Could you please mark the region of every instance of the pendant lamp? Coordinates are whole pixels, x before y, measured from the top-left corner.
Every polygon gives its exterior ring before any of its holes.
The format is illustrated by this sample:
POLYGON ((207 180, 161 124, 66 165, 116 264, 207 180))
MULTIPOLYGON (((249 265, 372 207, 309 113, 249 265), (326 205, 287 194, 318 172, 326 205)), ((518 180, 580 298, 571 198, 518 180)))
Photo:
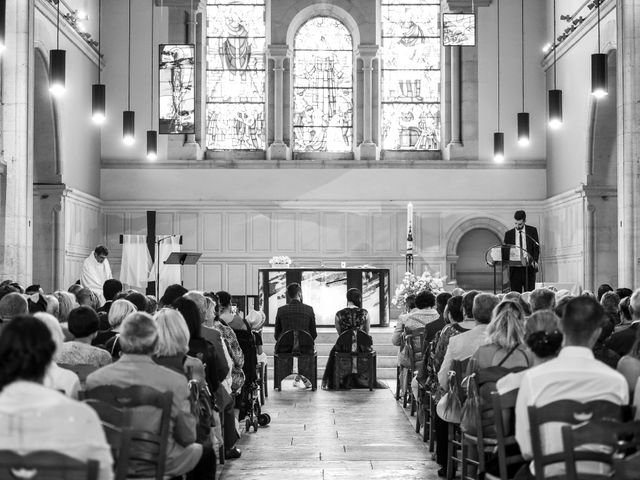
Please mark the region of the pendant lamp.
POLYGON ((154 54, 155 50, 154 45, 154 10, 155 10, 153 2, 151 2, 151 40, 150 44, 151 48, 150 57, 151 60, 150 65, 150 79, 151 83, 150 88, 150 130, 147 131, 147 159, 154 162, 157 158, 157 151, 158 153, 157 145, 158 135, 157 131, 153 129, 154 111, 154 99, 153 95, 154 89, 154 69, 155 71, 154 54))
POLYGON ((504 160, 504 133, 500 131, 500 7, 499 0, 496 0, 497 16, 497 130, 494 134, 494 161, 501 164, 504 160))
POLYGON ((524 31, 524 0, 521 0, 521 68, 522 90, 522 112, 517 114, 517 130, 518 144, 522 147, 528 146, 530 142, 530 118, 529 113, 525 112, 525 80, 524 31))
POLYGON ((553 130, 558 128, 563 124, 562 103, 562 91, 557 89, 557 68, 556 64, 557 60, 557 45, 556 30, 556 0, 553 0, 553 37, 554 41, 553 50, 553 80, 554 88, 548 91, 548 124, 553 130))
POLYGON ((60 35, 60 0, 55 0, 57 12, 56 15, 56 49, 49 50, 49 89, 52 94, 57 97, 65 93, 66 52, 65 50, 60 49, 59 41, 60 35))
POLYGON ((608 95, 608 85, 607 72, 608 68, 607 61, 607 55, 601 52, 600 29, 600 6, 601 0, 595 0, 597 3, 597 33, 598 53, 591 55, 591 93, 596 99, 600 99, 608 95))
POLYGON ((101 58, 102 60, 101 51, 101 10, 102 0, 98 0, 98 7, 99 8, 98 15, 98 83, 92 85, 92 119, 95 124, 100 125, 104 123, 106 119, 106 89, 105 85, 101 83, 101 58))
POLYGON ((131 110, 130 100, 131 98, 131 0, 129 0, 128 5, 128 67, 127 90, 127 110, 123 112, 123 141, 125 145, 130 146, 134 144, 135 140, 135 112, 131 110))

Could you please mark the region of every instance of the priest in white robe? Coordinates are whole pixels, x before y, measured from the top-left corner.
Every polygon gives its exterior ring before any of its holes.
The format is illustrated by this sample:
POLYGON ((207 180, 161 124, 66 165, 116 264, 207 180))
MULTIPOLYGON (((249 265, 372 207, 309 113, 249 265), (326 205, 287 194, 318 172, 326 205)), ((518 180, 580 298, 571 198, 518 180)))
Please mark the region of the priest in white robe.
POLYGON ((80 280, 82 286, 90 289, 98 295, 102 306, 105 301, 103 293, 103 285, 105 281, 112 278, 112 272, 107 257, 109 253, 108 249, 104 246, 98 245, 92 253, 84 260, 80 280))

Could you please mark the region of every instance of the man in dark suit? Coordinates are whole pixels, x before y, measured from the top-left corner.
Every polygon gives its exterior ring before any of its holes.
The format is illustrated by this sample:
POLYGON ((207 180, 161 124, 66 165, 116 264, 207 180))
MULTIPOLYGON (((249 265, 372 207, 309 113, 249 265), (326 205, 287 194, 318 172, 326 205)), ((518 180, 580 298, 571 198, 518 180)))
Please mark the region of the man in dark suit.
POLYGON ((640 326, 640 288, 633 293, 630 300, 629 308, 632 318, 631 324, 611 335, 605 343, 607 347, 613 350, 621 356, 628 355, 635 341, 637 331, 640 326))
MULTIPOLYGON (((312 307, 302 302, 302 291, 299 283, 292 283, 287 286, 287 296, 289 299, 289 303, 279 308, 276 315, 274 335, 277 342, 288 330, 300 330, 308 332, 313 340, 317 338, 317 333, 315 319, 315 315, 312 307)), ((278 345, 278 353, 291 352, 294 346, 293 343, 294 338, 292 334, 291 336, 285 336, 278 345)), ((303 337, 300 337, 300 341, 299 348, 302 353, 312 353, 314 349, 314 344, 308 345, 303 337)), ((303 380, 306 387, 310 389, 311 383, 307 379, 297 374, 294 384, 295 387, 301 386, 300 381, 303 380)))
POLYGON ((534 290, 535 286, 535 277, 538 270, 538 261, 540 249, 538 233, 536 228, 532 226, 526 225, 526 214, 523 210, 519 210, 514 213, 515 224, 515 228, 507 231, 505 234, 503 243, 507 245, 513 245, 524 250, 523 254, 526 255, 526 266, 509 267, 510 286, 511 291, 521 292, 534 290))

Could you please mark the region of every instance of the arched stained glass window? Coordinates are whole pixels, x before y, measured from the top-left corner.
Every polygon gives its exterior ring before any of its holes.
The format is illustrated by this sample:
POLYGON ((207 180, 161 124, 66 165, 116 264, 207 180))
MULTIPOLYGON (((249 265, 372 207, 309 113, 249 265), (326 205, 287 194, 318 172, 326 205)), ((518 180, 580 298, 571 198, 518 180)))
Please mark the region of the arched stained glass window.
POLYGON ((208 0, 207 9, 207 48, 206 143, 207 148, 217 150, 264 150, 265 144, 265 0, 208 0))
POLYGON ((353 114, 353 49, 352 38, 346 27, 338 20, 328 17, 314 17, 302 25, 295 36, 294 45, 293 80, 293 118, 294 152, 343 152, 352 150, 353 114))
POLYGON ((382 0, 382 45, 383 49, 382 78, 382 148, 388 150, 440 150, 440 51, 440 0, 382 0))

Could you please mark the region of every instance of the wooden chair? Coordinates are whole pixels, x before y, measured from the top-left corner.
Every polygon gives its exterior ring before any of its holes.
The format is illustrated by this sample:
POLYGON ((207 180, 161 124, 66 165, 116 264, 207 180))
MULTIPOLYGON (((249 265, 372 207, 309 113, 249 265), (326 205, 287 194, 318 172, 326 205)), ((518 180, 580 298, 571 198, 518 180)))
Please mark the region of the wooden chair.
POLYGON ((566 476, 567 480, 602 480, 611 478, 610 473, 612 469, 614 451, 620 447, 637 449, 640 442, 640 421, 624 423, 605 419, 588 422, 574 426, 566 425, 562 427, 562 434, 565 460, 566 476), (602 465, 603 474, 579 472, 577 463, 585 461, 593 462, 602 465))
MULTIPOLYGON (((564 451, 559 451, 545 454, 543 448, 542 428, 551 423, 561 423, 575 425, 589 420, 606 419, 621 420, 623 416, 623 407, 609 401, 599 400, 583 403, 571 400, 559 400, 540 407, 530 406, 528 411, 533 459, 536 480, 542 480, 554 478, 566 478, 564 472, 564 451), (552 475, 546 472, 546 466, 561 464, 561 473, 557 475, 552 475)), ((560 430, 557 435, 561 435, 560 430)))
POLYGON ((35 451, 23 455, 10 450, 0 450, 0 479, 54 480, 98 480, 99 462, 95 460, 81 461, 58 452, 50 451, 35 451))
POLYGON ((416 400, 416 422, 415 429, 416 433, 420 433, 420 429, 423 428, 422 438, 423 442, 428 442, 430 452, 434 452, 435 440, 435 429, 434 420, 436 404, 434 400, 432 392, 427 389, 425 385, 419 385, 418 393, 418 397, 416 400))
MULTIPOLYGON (((462 434, 459 424, 449 423, 448 428, 447 465, 447 480, 452 480, 455 474, 455 470, 458 464, 462 464, 462 447, 463 449, 462 434)), ((462 388, 460 387, 460 383, 466 371, 469 359, 453 361, 452 369, 455 373, 455 380, 458 384, 458 390, 462 398, 462 388)))
POLYGON ((336 389, 340 389, 345 377, 350 374, 358 374, 366 377, 368 382, 369 390, 372 391, 376 384, 376 352, 370 349, 372 342, 371 337, 359 329, 350 329, 341 333, 336 343, 334 355, 335 362, 334 364, 333 381, 336 389))
POLYGON ((77 374, 79 378, 82 387, 84 388, 87 376, 95 371, 99 368, 95 365, 91 364, 72 364, 58 363, 59 367, 70 370, 77 374))
POLYGON ((173 392, 160 392, 150 387, 142 386, 117 387, 112 385, 104 385, 82 392, 80 397, 95 407, 97 401, 108 404, 120 409, 120 414, 117 410, 97 409, 98 414, 103 413, 104 417, 100 417, 104 423, 121 421, 122 423, 118 428, 131 430, 130 446, 125 453, 122 447, 119 453, 127 454, 126 460, 129 465, 129 470, 148 466, 155 471, 154 479, 163 480, 171 416, 173 392), (132 424, 135 420, 139 426, 140 422, 140 415, 148 415, 158 408, 159 418, 158 426, 156 431, 142 430, 132 424))
POLYGON ((313 339, 308 332, 301 330, 288 330, 281 335, 274 348, 274 389, 280 391, 282 380, 293 373, 293 359, 297 357, 298 363, 298 374, 304 376, 311 382, 313 391, 317 390, 317 351, 316 353, 313 339), (292 345, 292 348, 283 348, 283 345, 292 345))
POLYGON ((411 389, 411 384, 413 377, 423 360, 423 356, 422 342, 424 335, 424 327, 411 330, 404 335, 403 340, 403 348, 407 351, 410 363, 410 367, 400 367, 399 381, 404 380, 402 387, 404 393, 403 398, 403 409, 410 405, 411 409, 411 417, 415 413, 417 404, 411 389), (406 370, 406 376, 402 376, 403 370, 406 370))
POLYGON ((525 460, 519 452, 519 448, 515 438, 515 428, 514 424, 515 414, 515 407, 518 391, 519 390, 515 389, 501 396, 498 392, 492 392, 492 399, 494 411, 502 413, 494 415, 494 419, 496 428, 496 448, 495 452, 498 458, 499 472, 499 478, 485 472, 485 478, 488 480, 494 480, 498 478, 501 480, 509 480, 508 468, 512 465, 522 464, 525 460), (510 419, 507 423, 504 419, 510 419))

